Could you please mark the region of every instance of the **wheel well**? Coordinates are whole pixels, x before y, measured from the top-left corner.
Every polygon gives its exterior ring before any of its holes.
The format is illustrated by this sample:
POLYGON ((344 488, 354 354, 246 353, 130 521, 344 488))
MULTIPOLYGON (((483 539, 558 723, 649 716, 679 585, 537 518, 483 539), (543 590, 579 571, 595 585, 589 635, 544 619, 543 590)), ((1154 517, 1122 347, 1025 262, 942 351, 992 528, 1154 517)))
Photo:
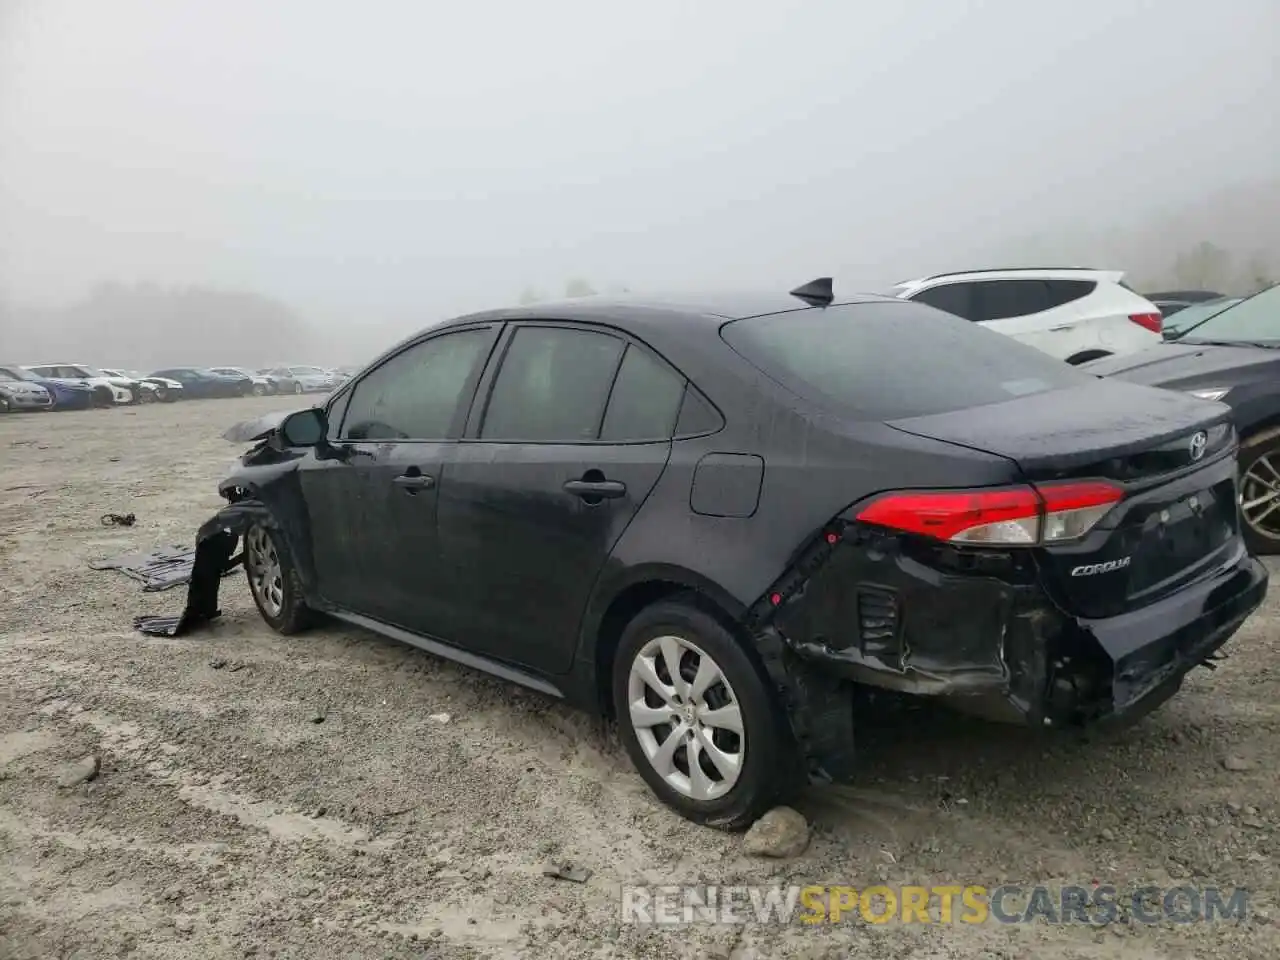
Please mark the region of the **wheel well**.
POLYGON ((1280 416, 1270 418, 1252 426, 1247 433, 1242 433, 1240 440, 1241 446, 1254 446, 1280 435, 1280 416))
POLYGON ((694 605, 716 619, 737 637, 742 630, 729 613, 704 592, 696 590, 686 584, 670 580, 648 580, 628 586, 613 599, 601 620, 596 639, 595 652, 595 673, 597 697, 601 714, 609 718, 613 716, 611 681, 615 655, 622 634, 630 622, 644 609, 660 601, 682 594, 694 605))
POLYGON ((1065 361, 1069 364, 1075 365, 1111 355, 1110 351, 1094 349, 1083 351, 1070 357, 1065 361))

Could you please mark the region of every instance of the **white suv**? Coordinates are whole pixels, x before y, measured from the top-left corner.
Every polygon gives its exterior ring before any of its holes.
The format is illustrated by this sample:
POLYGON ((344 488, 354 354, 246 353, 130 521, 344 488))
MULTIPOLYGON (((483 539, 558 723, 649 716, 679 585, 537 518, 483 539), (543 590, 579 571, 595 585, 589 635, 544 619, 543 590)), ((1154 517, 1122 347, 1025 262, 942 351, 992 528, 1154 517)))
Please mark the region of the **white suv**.
POLYGON ((1124 272, 1076 268, 1021 268, 940 274, 895 285, 892 295, 917 301, 984 325, 1074 364, 1110 355, 1135 352, 1161 342, 1162 316, 1159 308, 1123 283, 1124 272))

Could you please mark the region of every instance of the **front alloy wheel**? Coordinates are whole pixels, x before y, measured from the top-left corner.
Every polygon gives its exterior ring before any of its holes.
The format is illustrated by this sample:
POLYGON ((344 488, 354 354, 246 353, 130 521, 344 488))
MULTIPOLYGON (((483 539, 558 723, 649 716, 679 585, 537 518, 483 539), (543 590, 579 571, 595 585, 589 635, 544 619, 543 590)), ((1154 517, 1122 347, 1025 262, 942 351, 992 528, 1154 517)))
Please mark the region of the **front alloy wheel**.
POLYGON ((1245 440, 1239 456, 1242 467, 1240 482, 1240 509, 1244 524, 1243 536, 1254 554, 1280 554, 1280 437, 1272 437, 1260 442, 1245 440))
POLYGON ((295 633, 307 626, 309 621, 309 611, 304 602, 300 581, 287 552, 282 549, 281 534, 263 524, 255 524, 247 530, 244 536, 244 562, 247 578, 254 601, 262 617, 273 630, 286 635, 295 633))
POLYGON ((295 395, 301 395, 304 391, 303 385, 298 381, 294 386, 294 391, 293 391, 295 395))

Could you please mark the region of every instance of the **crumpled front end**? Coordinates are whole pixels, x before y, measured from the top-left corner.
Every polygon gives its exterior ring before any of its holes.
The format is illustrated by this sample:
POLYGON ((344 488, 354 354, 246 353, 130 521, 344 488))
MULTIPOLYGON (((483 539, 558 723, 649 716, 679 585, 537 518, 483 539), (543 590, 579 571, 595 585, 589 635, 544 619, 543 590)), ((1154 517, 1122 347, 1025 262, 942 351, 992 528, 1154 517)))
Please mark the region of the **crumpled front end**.
POLYGON ((1035 558, 1029 551, 964 548, 880 531, 855 522, 840 521, 827 528, 753 608, 749 620, 756 637, 780 643, 815 674, 907 693, 938 697, 957 708, 995 720, 1041 726, 1067 726, 1140 717, 1176 692, 1188 671, 1211 663, 1213 656, 1263 600, 1268 583, 1265 567, 1242 550, 1217 570, 1170 597, 1125 615, 1099 620, 1082 619, 1065 613, 1042 588, 1035 558))

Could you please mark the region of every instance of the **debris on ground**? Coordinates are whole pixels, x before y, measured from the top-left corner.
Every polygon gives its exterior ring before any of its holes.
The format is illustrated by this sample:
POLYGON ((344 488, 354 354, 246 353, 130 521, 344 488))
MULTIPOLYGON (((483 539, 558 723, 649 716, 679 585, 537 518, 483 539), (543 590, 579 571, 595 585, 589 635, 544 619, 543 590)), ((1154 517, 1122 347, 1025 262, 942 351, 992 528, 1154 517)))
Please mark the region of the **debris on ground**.
POLYGON ((222 669, 228 666, 228 660, 221 658, 216 658, 210 661, 209 665, 211 669, 218 670, 222 669))
POLYGON ((567 862, 560 863, 556 862, 548 862, 543 866, 542 871, 543 876, 581 884, 586 882, 593 874, 592 869, 573 865, 567 862))
POLYGON ((311 713, 310 722, 314 724, 322 724, 327 718, 327 709, 323 707, 318 707, 311 713))
POLYGON ((438 723, 445 724, 449 723, 451 720, 451 715, 448 713, 437 713, 429 716, 428 719, 438 723))
POLYGON ((1228 755, 1222 759, 1222 765, 1224 769, 1234 772, 1246 772, 1254 769, 1256 765, 1254 761, 1238 755, 1228 755))
POLYGON ((766 813, 747 831, 743 843, 743 852, 749 855, 781 859, 799 856, 807 848, 809 840, 809 827, 805 818, 793 808, 783 806, 774 808, 766 813))
POLYGON ((58 779, 58 785, 65 790, 93 780, 98 776, 101 766, 101 761, 99 756, 95 754, 87 756, 67 765, 62 771, 58 779))
POLYGON ((196 554, 194 550, 173 546, 151 551, 131 553, 104 560, 90 562, 90 568, 96 570, 116 570, 143 584, 143 592, 156 592, 166 590, 190 582, 196 554))
POLYGON ((101 516, 101 523, 105 526, 116 525, 129 527, 134 525, 136 521, 136 516, 132 513, 124 514, 108 513, 101 516))

